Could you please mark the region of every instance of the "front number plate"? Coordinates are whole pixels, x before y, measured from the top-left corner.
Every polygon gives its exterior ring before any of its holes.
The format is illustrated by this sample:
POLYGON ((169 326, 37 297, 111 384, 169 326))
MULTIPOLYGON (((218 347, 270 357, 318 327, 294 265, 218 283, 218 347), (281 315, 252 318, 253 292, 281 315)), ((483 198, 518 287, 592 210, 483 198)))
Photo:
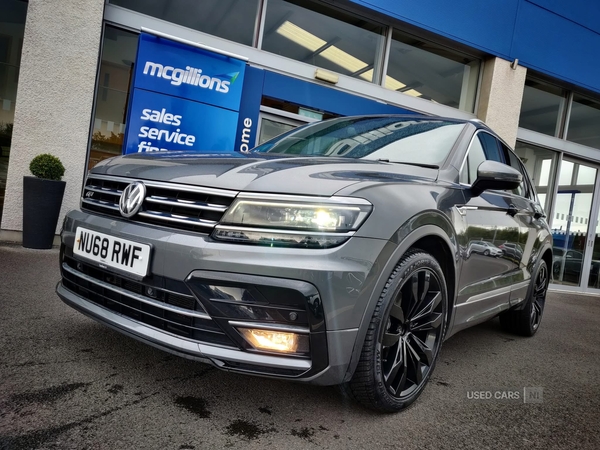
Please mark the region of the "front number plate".
POLYGON ((78 227, 76 231, 75 241, 73 251, 74 254, 97 262, 101 265, 114 268, 143 277, 147 275, 148 271, 151 249, 150 245, 139 243, 78 227))

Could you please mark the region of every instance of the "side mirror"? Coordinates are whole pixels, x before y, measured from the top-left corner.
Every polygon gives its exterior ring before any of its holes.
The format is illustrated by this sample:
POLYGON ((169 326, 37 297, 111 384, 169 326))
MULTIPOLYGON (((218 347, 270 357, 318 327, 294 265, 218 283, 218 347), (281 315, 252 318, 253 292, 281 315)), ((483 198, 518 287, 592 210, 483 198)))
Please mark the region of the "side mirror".
POLYGON ((511 190, 516 188, 522 183, 522 174, 517 170, 507 165, 496 161, 486 160, 480 164, 477 170, 477 178, 472 185, 471 190, 473 196, 479 196, 484 190, 511 190))

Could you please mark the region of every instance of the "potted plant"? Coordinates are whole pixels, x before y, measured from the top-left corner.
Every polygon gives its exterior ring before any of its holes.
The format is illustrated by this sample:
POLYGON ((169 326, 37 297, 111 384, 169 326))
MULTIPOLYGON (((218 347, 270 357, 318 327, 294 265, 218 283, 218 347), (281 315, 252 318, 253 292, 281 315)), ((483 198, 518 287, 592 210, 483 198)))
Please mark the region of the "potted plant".
POLYGON ((66 183, 62 179, 65 169, 59 158, 49 154, 41 154, 32 159, 29 167, 33 176, 23 176, 23 248, 48 249, 52 247, 66 183))

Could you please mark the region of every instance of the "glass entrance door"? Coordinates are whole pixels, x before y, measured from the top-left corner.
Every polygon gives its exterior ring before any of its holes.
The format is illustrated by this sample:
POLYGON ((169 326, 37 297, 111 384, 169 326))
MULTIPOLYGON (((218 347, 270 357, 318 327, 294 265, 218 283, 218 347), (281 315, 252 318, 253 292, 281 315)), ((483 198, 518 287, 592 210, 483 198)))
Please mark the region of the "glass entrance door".
MULTIPOLYGON (((568 286, 577 290, 587 290, 589 282, 597 283, 597 273, 594 278, 589 276, 594 270, 594 265, 589 263, 593 258, 595 240, 588 237, 596 235, 596 220, 589 220, 598 216, 598 203, 595 199, 598 171, 597 167, 587 165, 567 159, 563 159, 559 172, 557 196, 551 224, 554 241, 553 254, 554 258, 552 270, 554 284, 568 286)), ((600 264, 600 241, 599 239, 597 256, 600 264)))
POLYGON ((261 106, 261 110, 259 118, 258 135, 256 145, 259 145, 277 136, 304 124, 321 120, 316 118, 293 113, 286 111, 281 111, 271 107, 261 106))
POLYGON ((588 247, 591 258, 590 257, 589 266, 584 266, 584 271, 588 273, 588 279, 587 286, 589 290, 600 290, 600 212, 594 216, 596 219, 595 223, 591 224, 592 231, 590 234, 590 239, 588 241, 588 247))
POLYGON ((268 114, 261 113, 259 125, 259 135, 257 145, 259 145, 277 136, 286 132, 303 124, 302 122, 296 121, 286 118, 275 116, 268 114))

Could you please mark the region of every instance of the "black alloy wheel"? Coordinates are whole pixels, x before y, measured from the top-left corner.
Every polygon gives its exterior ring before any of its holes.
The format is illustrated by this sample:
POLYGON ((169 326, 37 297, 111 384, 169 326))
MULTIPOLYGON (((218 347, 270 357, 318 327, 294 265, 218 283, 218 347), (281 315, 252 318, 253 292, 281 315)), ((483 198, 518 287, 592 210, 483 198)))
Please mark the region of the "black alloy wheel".
POLYGON ((541 322, 542 317, 545 304, 545 300, 549 281, 549 276, 546 264, 542 263, 539 268, 534 286, 533 285, 532 300, 533 304, 532 305, 530 315, 531 326, 534 332, 537 330, 541 322))
POLYGON ((561 268, 561 264, 559 261, 555 261, 553 265, 553 277, 556 279, 558 279, 560 274, 561 268))
POLYGON ((448 304, 447 291, 444 275, 437 261, 430 254, 416 250, 406 254, 393 272, 380 298, 368 331, 360 361, 352 380, 345 388, 352 396, 364 405, 384 412, 394 412, 406 408, 418 397, 424 388, 433 370, 444 337, 448 304))
POLYGON ((516 334, 529 337, 534 335, 539 328, 542 318, 545 306, 546 297, 549 281, 549 274, 548 267, 545 261, 541 259, 535 277, 532 281, 529 292, 522 309, 510 310, 500 314, 500 323, 505 330, 516 334))

